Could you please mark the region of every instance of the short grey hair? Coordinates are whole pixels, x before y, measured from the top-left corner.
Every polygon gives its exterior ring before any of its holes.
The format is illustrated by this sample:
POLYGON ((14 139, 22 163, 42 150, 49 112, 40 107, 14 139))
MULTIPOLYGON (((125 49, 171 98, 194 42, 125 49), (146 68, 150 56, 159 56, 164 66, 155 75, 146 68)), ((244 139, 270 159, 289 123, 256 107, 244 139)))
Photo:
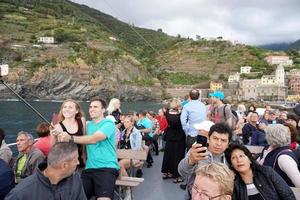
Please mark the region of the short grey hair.
POLYGON ((77 145, 71 142, 58 142, 53 146, 49 152, 47 162, 49 166, 55 167, 59 164, 64 161, 68 161, 72 159, 72 154, 76 151, 78 151, 77 145))
POLYGON ((281 124, 270 124, 272 125, 268 125, 265 129, 267 143, 271 146, 276 147, 281 147, 290 145, 291 141, 291 135, 289 132, 289 128, 281 124))
POLYGON ((34 141, 34 138, 31 133, 30 135, 29 133, 24 131, 20 131, 17 136, 18 137, 21 135, 25 135, 29 140, 34 141))
POLYGON ((217 162, 212 162, 212 163, 202 166, 197 169, 196 170, 196 176, 203 175, 209 178, 213 181, 217 183, 218 183, 221 193, 228 195, 232 195, 234 186, 234 175, 233 171, 228 168, 225 164, 217 162))

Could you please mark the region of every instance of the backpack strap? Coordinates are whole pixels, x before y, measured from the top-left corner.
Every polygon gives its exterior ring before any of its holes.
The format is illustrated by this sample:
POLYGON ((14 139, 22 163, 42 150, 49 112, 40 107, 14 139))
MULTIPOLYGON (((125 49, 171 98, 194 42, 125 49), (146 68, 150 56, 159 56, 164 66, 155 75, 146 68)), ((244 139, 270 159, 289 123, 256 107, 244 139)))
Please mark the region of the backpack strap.
POLYGON ((225 106, 223 108, 223 114, 226 120, 226 112, 225 111, 227 104, 225 104, 225 106))

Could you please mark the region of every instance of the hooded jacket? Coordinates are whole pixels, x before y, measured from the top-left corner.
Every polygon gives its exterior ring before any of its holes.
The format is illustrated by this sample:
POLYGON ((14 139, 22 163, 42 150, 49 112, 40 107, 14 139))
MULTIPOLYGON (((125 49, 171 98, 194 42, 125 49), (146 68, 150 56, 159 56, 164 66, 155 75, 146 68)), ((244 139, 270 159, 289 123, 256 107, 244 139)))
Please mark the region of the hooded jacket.
POLYGON ((77 172, 68 177, 65 178, 56 184, 51 184, 48 178, 43 175, 43 172, 47 166, 45 162, 40 164, 38 168, 34 174, 28 177, 23 180, 6 196, 5 200, 39 200, 43 199, 48 200, 86 200, 86 198, 80 176, 77 172))

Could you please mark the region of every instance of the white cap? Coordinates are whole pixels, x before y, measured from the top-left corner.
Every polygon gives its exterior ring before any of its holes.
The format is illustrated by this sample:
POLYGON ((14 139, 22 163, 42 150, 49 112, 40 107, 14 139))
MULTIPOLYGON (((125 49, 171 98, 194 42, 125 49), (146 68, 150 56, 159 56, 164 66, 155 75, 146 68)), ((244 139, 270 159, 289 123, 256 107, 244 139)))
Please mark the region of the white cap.
POLYGON ((110 115, 106 116, 106 119, 113 121, 115 124, 116 120, 115 117, 113 115, 110 115))
POLYGON ((202 123, 194 124, 194 128, 198 130, 203 130, 207 132, 209 132, 209 131, 212 125, 213 127, 214 123, 211 121, 205 120, 207 121, 200 122, 202 123))

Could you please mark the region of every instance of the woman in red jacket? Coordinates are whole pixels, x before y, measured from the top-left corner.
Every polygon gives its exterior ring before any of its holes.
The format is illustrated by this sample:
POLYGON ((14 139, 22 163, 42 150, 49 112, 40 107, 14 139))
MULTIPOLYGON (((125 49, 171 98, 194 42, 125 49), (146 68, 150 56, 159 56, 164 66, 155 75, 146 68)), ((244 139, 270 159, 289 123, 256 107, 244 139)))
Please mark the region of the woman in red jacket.
POLYGON ((159 135, 162 136, 158 139, 162 142, 158 142, 162 145, 160 145, 162 150, 164 149, 164 141, 162 141, 162 140, 164 133, 164 132, 168 125, 163 109, 159 109, 158 112, 158 116, 157 114, 156 118, 159 124, 160 129, 159 130, 159 135))

